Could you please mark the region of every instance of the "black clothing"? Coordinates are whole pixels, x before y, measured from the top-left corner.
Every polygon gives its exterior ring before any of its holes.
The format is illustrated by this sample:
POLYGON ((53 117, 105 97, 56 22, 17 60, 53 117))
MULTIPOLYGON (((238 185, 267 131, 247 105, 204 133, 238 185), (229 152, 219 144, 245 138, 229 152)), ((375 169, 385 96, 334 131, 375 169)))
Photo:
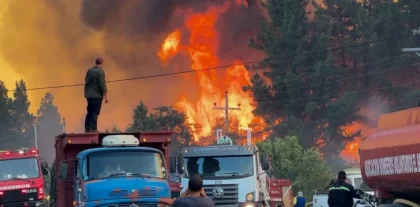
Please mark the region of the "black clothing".
POLYGON ((213 200, 209 198, 199 197, 180 197, 175 200, 171 206, 172 207, 215 207, 215 204, 213 200))
POLYGON ((347 183, 343 181, 337 181, 330 186, 328 196, 328 203, 329 207, 352 207, 354 203, 353 198, 357 198, 360 199, 360 195, 357 194, 357 192, 352 185, 347 183))
POLYGON ((103 96, 107 93, 107 89, 105 77, 105 73, 104 73, 103 69, 98 66, 94 66, 94 67, 89 69, 86 74, 85 81, 84 95, 86 99, 95 98, 103 98, 103 96))
POLYGON ((100 113, 101 108, 103 99, 101 98, 88 98, 87 101, 88 104, 87 109, 87 113, 85 121, 85 132, 88 132, 97 131, 97 125, 98 117, 100 113))

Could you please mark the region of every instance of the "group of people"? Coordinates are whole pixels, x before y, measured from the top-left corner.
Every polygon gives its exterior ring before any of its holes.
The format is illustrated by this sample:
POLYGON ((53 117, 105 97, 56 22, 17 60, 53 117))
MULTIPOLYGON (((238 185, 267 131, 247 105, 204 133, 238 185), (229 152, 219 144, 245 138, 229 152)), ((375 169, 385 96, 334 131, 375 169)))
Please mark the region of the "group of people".
MULTIPOLYGON (((364 193, 363 192, 355 188, 350 184, 346 182, 347 177, 345 171, 340 171, 337 176, 337 180, 329 184, 328 189, 328 207, 351 207, 355 204, 353 198, 360 199, 360 195, 364 193)), ((303 192, 298 192, 298 196, 295 197, 293 201, 293 207, 306 207, 306 200, 303 196, 303 192)))

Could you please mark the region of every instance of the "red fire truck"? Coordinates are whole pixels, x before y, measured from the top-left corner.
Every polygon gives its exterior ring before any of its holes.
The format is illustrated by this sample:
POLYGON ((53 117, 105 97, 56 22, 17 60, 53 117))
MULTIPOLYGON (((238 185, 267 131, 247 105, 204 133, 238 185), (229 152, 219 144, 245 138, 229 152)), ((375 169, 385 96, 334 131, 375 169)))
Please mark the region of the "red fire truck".
POLYGON ((275 178, 271 177, 273 178, 269 178, 269 194, 271 202, 270 205, 272 207, 289 207, 293 206, 291 205, 293 198, 292 191, 291 187, 292 187, 291 181, 287 179, 279 179, 275 178))
POLYGON ((44 188, 43 171, 42 169, 38 150, 34 149, 30 150, 26 149, 18 149, 20 150, 6 151, 0 151, 0 207, 6 207, 10 206, 17 207, 31 207, 40 206, 44 199, 44 188))

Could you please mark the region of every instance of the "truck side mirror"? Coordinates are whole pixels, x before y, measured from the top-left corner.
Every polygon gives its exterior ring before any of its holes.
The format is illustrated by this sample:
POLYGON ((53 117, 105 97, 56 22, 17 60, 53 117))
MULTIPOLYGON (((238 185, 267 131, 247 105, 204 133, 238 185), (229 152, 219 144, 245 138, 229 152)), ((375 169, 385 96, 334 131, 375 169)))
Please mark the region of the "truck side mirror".
POLYGON ((177 168, 176 170, 177 157, 171 156, 170 159, 170 173, 176 173, 176 172, 177 168))
POLYGON ((59 172, 60 170, 59 176, 60 180, 65 180, 67 177, 67 163, 63 162, 61 162, 59 168, 59 172))
POLYGON ((262 168, 264 171, 268 171, 270 167, 269 164, 269 160, 267 155, 263 154, 261 157, 261 164, 262 168))
POLYGON ((183 159, 184 158, 180 157, 178 159, 178 173, 183 174, 184 172, 184 168, 183 165, 184 167, 183 159))
POLYGON ((49 167, 48 168, 48 163, 46 161, 42 161, 41 166, 42 173, 45 177, 46 176, 50 174, 48 169, 49 167))

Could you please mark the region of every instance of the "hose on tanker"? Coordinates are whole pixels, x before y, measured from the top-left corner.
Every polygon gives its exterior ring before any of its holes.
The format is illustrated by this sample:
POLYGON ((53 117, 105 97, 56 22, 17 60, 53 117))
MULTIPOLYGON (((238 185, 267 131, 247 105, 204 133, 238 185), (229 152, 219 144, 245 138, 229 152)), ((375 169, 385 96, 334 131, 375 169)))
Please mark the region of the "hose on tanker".
POLYGON ((408 200, 402 199, 395 199, 393 203, 394 204, 402 204, 412 207, 420 207, 420 205, 408 200))

